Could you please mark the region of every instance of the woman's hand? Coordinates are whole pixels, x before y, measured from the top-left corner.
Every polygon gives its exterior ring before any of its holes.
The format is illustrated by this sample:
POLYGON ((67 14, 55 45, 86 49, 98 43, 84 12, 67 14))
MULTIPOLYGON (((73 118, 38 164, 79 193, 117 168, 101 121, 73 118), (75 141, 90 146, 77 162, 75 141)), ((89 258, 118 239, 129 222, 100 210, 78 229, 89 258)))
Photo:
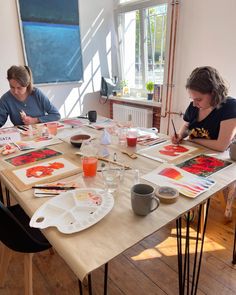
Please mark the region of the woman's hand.
POLYGON ((22 119, 23 123, 26 125, 36 124, 39 123, 39 122, 38 118, 36 118, 29 116, 25 115, 27 116, 23 116, 22 119))
POLYGON ((183 139, 188 136, 188 127, 189 123, 188 122, 184 122, 184 123, 178 132, 178 133, 171 136, 171 140, 173 144, 180 144, 183 139))
POLYGON ((171 136, 171 142, 174 144, 179 144, 182 140, 183 138, 178 134, 171 136))

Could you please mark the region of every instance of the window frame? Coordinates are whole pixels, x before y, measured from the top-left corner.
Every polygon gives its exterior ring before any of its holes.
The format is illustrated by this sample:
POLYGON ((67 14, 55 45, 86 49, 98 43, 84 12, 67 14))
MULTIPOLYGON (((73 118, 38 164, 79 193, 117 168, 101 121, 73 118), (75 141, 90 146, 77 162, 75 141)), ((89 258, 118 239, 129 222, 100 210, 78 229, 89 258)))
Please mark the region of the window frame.
MULTIPOLYGON (((137 10, 140 12, 140 31, 141 45, 142 43, 141 49, 140 56, 142 67, 142 73, 141 71, 142 79, 142 91, 146 90, 145 89, 145 84, 147 80, 148 59, 146 58, 147 54, 147 39, 145 35, 146 27, 145 17, 146 17, 145 13, 145 9, 158 5, 167 4, 167 27, 166 31, 165 56, 164 72, 163 81, 163 85, 165 85, 167 80, 167 72, 169 52, 170 34, 170 27, 171 9, 170 5, 173 4, 168 0, 140 0, 136 1, 132 1, 125 3, 117 4, 114 9, 115 29, 117 35, 118 53, 118 69, 120 77, 124 81, 126 78, 124 74, 123 61, 124 56, 122 43, 120 45, 120 38, 121 34, 119 26, 119 17, 122 13, 126 13, 131 12, 137 10)), ((139 90, 135 89, 137 91, 141 91, 139 90)))

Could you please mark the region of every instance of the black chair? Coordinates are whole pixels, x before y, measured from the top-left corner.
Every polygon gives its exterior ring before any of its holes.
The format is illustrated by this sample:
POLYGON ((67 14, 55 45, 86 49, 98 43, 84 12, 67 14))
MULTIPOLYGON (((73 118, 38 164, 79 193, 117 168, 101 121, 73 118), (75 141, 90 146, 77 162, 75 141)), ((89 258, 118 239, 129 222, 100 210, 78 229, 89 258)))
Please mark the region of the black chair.
POLYGON ((6 207, 0 201, 0 239, 3 244, 1 256, 0 267, 0 287, 3 287, 6 275, 9 262, 11 257, 12 251, 15 251, 25 253, 24 260, 24 274, 25 294, 29 295, 33 294, 32 277, 32 261, 33 253, 40 252, 51 248, 51 246, 39 229, 33 228, 29 226, 30 219, 21 207, 17 205, 6 207))

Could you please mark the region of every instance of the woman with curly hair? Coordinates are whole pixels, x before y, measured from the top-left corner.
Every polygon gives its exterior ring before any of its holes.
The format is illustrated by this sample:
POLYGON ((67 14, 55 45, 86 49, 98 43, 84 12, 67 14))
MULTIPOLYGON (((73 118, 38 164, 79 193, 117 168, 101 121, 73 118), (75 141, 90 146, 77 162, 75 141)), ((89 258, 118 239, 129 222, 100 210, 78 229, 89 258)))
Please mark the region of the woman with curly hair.
POLYGON ((176 136, 172 136, 172 142, 175 144, 181 143, 182 139, 188 136, 191 141, 217 151, 223 151, 227 149, 236 134, 236 99, 228 96, 228 90, 224 81, 216 69, 209 66, 202 67, 199 67, 193 70, 193 71, 187 80, 186 87, 188 91, 190 99, 192 100, 185 113, 183 118, 185 122, 176 136))

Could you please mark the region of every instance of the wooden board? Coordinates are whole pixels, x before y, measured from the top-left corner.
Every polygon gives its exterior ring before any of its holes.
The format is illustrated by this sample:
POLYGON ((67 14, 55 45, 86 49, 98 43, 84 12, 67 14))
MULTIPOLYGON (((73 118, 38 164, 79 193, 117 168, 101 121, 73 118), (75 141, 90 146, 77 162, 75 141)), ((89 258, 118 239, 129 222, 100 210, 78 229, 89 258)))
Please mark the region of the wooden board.
POLYGON ((16 169, 6 169, 1 172, 11 181, 11 183, 20 191, 24 191, 29 189, 36 184, 55 181, 82 172, 82 169, 75 164, 70 160, 64 156, 62 156, 59 158, 49 160, 39 163, 16 169))

